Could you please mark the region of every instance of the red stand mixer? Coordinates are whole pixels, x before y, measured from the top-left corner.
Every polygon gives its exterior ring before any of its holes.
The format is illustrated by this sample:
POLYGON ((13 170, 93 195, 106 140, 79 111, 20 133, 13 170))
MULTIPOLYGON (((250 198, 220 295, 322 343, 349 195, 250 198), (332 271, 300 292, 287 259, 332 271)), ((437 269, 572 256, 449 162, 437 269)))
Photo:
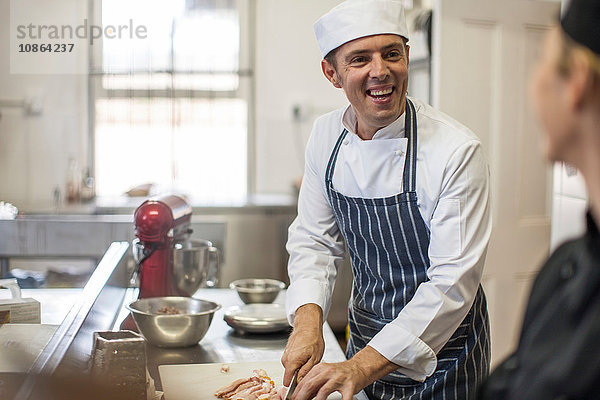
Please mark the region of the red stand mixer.
MULTIPOLYGON (((208 240, 190 240, 192 208, 183 197, 175 195, 167 195, 147 200, 138 207, 134 214, 135 233, 136 237, 132 243, 134 256, 139 266, 139 298, 171 296, 191 296, 202 284, 211 287, 216 285, 218 272, 218 251, 208 240)), ((137 330, 132 318, 128 316, 121 325, 122 329, 137 330)))
POLYGON ((137 238, 133 243, 138 263, 140 267, 140 285, 139 298, 167 296, 187 296, 184 292, 178 289, 174 281, 173 268, 173 251, 175 243, 187 240, 192 232, 190 228, 192 211, 191 206, 181 197, 174 195, 170 195, 154 199, 147 200, 137 208, 134 214, 135 232, 137 238))

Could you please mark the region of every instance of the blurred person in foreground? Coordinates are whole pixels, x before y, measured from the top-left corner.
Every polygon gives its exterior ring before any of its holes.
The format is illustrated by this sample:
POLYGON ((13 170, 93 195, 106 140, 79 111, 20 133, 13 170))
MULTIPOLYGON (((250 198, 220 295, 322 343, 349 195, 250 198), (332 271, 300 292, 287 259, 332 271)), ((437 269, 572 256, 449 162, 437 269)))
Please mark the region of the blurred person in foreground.
POLYGON ((290 284, 285 304, 294 327, 281 360, 285 368, 284 385, 289 384, 294 371, 298 370, 299 383, 292 400, 323 399, 337 390, 348 400, 362 389, 370 399, 474 399, 478 386, 489 370, 489 326, 485 296, 480 284, 491 227, 491 215, 488 165, 479 138, 468 128, 418 99, 407 96, 409 69, 409 38, 402 1, 382 0, 347 0, 331 10, 313 25, 322 56, 322 72, 334 88, 342 89, 350 104, 316 120, 306 151, 306 165, 298 202, 298 217, 290 227, 288 243, 290 284), (349 340, 344 363, 320 363, 324 348, 322 327, 329 308, 338 266, 347 249, 351 259, 354 280, 349 310, 349 340))
POLYGON ((577 167, 584 178, 589 198, 589 209, 587 215, 587 231, 581 238, 565 243, 554 252, 542 268, 534 283, 526 310, 522 331, 516 351, 496 368, 482 388, 480 399, 600 399, 600 235, 598 229, 600 222, 600 0, 572 0, 565 12, 560 24, 547 34, 542 55, 534 74, 531 88, 536 110, 545 131, 545 150, 548 160, 565 162, 577 167))

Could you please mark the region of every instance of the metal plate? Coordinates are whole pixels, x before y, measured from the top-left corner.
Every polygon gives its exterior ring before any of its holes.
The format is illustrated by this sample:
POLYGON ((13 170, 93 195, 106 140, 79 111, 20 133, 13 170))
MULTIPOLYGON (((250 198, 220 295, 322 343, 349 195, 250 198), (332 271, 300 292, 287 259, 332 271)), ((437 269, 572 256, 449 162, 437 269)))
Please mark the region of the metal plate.
POLYGON ((291 328, 288 323, 284 306, 280 304, 269 304, 257 303, 231 307, 225 310, 224 319, 227 324, 238 331, 254 333, 269 333, 281 331, 291 328))

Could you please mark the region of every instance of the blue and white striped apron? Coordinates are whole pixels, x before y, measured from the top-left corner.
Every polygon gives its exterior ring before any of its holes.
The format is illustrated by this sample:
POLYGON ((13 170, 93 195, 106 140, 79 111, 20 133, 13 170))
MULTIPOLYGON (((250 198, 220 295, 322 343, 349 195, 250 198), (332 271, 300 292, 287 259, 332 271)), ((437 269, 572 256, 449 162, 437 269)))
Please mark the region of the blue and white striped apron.
MULTIPOLYGON (((430 265, 428 256, 429 230, 422 218, 417 205, 416 181, 417 127, 415 106, 407 99, 405 118, 405 130, 408 142, 403 179, 403 192, 393 196, 382 198, 359 198, 345 196, 334 190, 332 180, 339 149, 348 131, 344 129, 336 143, 329 160, 326 172, 326 185, 330 202, 338 225, 343 235, 351 257, 354 279, 349 315, 350 337, 346 353, 349 358, 364 347, 386 324, 392 321, 412 298, 418 286, 428 280, 427 270, 430 265)), ((417 382, 396 371, 369 385, 365 390, 370 399, 429 399, 462 400, 475 398, 477 386, 488 375, 490 358, 489 325, 485 295, 480 285, 475 300, 465 319, 437 355, 437 370, 423 382, 417 382)))

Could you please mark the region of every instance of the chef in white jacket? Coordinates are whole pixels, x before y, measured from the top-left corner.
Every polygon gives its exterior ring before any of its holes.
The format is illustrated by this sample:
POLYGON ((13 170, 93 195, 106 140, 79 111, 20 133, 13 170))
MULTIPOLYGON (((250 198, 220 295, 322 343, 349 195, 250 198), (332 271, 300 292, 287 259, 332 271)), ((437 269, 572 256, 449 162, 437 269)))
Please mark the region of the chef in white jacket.
POLYGON ((285 367, 284 384, 289 385, 294 371, 298 370, 299 383, 292 399, 324 398, 338 390, 348 400, 362 389, 371 399, 474 399, 476 387, 488 374, 490 358, 489 327, 485 296, 480 284, 491 227, 491 218, 488 165, 479 139, 473 132, 448 116, 407 95, 409 57, 408 32, 401 2, 392 0, 349 0, 332 9, 315 23, 314 28, 323 59, 321 70, 334 87, 342 89, 351 104, 317 119, 307 145, 305 170, 299 197, 298 216, 289 229, 288 243, 290 284, 286 302, 289 319, 294 328, 281 361, 285 367), (329 310, 338 265, 347 250, 351 258, 354 280, 349 309, 350 334, 345 363, 320 363, 324 348, 322 325, 329 310))

